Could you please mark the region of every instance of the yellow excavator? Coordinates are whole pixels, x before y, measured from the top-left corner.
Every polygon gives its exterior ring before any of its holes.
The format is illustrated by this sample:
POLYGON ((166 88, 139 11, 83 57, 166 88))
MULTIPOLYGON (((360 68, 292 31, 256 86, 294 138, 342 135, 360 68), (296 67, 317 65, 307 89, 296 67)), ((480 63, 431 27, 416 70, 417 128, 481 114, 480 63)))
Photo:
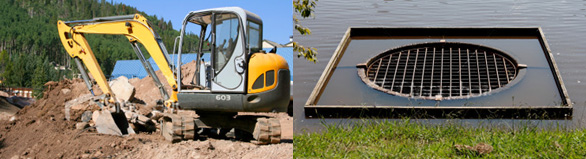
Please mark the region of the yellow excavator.
POLYGON ((193 11, 187 14, 182 23, 182 27, 174 45, 178 48, 176 61, 171 59, 161 39, 151 26, 145 17, 139 14, 96 18, 87 20, 67 21, 58 21, 58 32, 63 45, 68 54, 74 59, 89 90, 93 94, 92 86, 94 83, 87 74, 87 69, 104 94, 96 100, 102 108, 109 108, 112 113, 120 111, 124 104, 117 101, 86 39, 84 34, 101 34, 124 35, 129 41, 140 61, 160 91, 162 98, 158 103, 163 109, 156 119, 162 134, 166 139, 174 142, 184 140, 196 139, 206 130, 220 130, 218 135, 224 135, 230 130, 259 144, 280 143, 280 123, 276 118, 250 115, 238 115, 238 112, 286 112, 290 97, 290 75, 288 65, 284 58, 272 52, 267 53, 262 50, 262 19, 255 14, 238 7, 225 7, 193 11), (197 54, 194 82, 186 84, 181 82, 181 65, 184 41, 188 37, 185 30, 199 30, 197 54), (138 43, 142 44, 153 59, 171 88, 173 93, 168 94, 149 62, 145 58, 138 43), (182 115, 178 111, 192 110, 196 112, 197 117, 182 115), (206 61, 202 57, 205 52, 210 54, 211 58, 206 61))

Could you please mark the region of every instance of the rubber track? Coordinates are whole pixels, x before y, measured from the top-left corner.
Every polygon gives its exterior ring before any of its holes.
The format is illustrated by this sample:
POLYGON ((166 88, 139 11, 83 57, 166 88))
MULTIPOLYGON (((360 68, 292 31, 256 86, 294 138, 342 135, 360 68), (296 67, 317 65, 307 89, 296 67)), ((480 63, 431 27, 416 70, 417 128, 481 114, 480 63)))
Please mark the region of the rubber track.
POLYGON ((272 118, 258 118, 257 121, 253 134, 253 137, 257 140, 252 142, 259 145, 270 144, 275 144, 280 143, 281 135, 280 123, 278 119, 272 118))

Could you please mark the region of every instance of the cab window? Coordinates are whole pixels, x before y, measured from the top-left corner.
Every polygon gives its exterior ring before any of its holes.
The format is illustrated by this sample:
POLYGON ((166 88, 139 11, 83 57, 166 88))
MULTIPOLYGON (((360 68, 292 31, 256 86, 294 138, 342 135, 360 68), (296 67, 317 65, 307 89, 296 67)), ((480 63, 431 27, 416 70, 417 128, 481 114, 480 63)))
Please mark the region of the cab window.
POLYGON ((248 44, 248 49, 251 51, 248 53, 254 53, 259 52, 262 47, 261 45, 262 45, 261 25, 257 23, 250 21, 248 21, 248 32, 247 42, 248 44))
POLYGON ((214 60, 214 70, 217 75, 222 70, 228 62, 233 53, 238 39, 239 31, 239 22, 238 18, 235 14, 229 13, 220 14, 216 15, 215 28, 216 26, 216 35, 215 33, 216 38, 215 43, 216 41, 216 48, 214 60))

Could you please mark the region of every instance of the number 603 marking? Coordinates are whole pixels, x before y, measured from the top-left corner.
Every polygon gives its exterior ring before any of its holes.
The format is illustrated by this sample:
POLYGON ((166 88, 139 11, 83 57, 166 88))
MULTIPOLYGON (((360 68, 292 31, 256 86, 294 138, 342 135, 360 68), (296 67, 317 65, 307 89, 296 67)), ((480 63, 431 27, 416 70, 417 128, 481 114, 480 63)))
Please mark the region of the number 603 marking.
POLYGON ((229 101, 231 100, 230 95, 216 95, 215 98, 216 100, 229 101))

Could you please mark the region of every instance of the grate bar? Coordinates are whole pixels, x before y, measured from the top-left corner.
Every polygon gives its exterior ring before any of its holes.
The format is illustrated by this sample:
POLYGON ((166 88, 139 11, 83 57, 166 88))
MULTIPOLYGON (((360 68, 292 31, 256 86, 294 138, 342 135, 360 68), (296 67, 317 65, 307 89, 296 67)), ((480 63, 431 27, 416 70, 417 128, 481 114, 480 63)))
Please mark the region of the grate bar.
POLYGON ((487 76, 488 84, 489 91, 492 90, 490 78, 488 63, 487 54, 486 56, 486 51, 484 51, 484 53, 485 63, 487 76))
POLYGON ((427 53, 428 49, 427 47, 425 48, 424 59, 422 73, 421 82, 420 91, 419 95, 422 96, 423 96, 424 84, 425 73, 427 60, 427 53))
POLYGON ((505 62, 505 58, 503 58, 503 65, 505 70, 507 82, 508 84, 510 82, 509 73, 507 72, 509 72, 506 65, 508 63, 505 62))
POLYGON ((498 66, 497 62, 496 58, 497 59, 495 54, 493 54, 494 62, 495 66, 495 70, 497 78, 498 86, 501 87, 502 87, 499 74, 498 71, 498 66))
POLYGON ((458 73, 460 73, 460 76, 457 77, 460 77, 460 96, 462 96, 462 53, 459 47, 458 49, 458 71, 459 69, 458 73))
POLYGON ((480 77, 480 63, 478 57, 479 53, 478 55, 478 50, 475 50, 476 63, 478 76, 477 75, 478 83, 479 86, 478 89, 479 94, 482 94, 482 83, 480 77))
POLYGON ((440 73, 440 91, 439 95, 442 95, 444 86, 444 48, 442 48, 442 58, 440 73))
MULTIPOLYGON (((380 66, 382 65, 382 59, 383 61, 382 57, 379 61, 379 65, 378 66, 375 74, 375 78, 374 79, 376 80, 378 76, 378 74, 380 70, 380 66)), ((384 84, 384 80, 383 83, 381 84, 384 84)))
POLYGON ((472 92, 472 82, 471 71, 470 62, 471 60, 469 54, 470 54, 469 49, 465 49, 467 50, 467 55, 466 53, 467 57, 468 70, 469 90, 469 94, 473 93, 472 92))
POLYGON ((389 67, 391 64, 393 54, 390 54, 389 56, 389 60, 388 60, 386 68, 384 77, 381 85, 384 87, 386 80, 389 67))
POLYGON ((449 93, 448 97, 450 97, 452 94, 452 87, 453 83, 452 80, 453 82, 452 77, 453 77, 452 72, 453 68, 452 70, 453 66, 452 61, 453 61, 452 54, 452 48, 449 48, 449 54, 450 58, 449 62, 450 60, 449 65, 449 74, 450 72, 449 76, 450 78, 448 89, 449 89, 449 93))
POLYGON ((412 95, 413 93, 414 85, 415 77, 417 62, 419 53, 419 49, 417 49, 416 52, 415 63, 413 67, 413 72, 412 77, 410 94, 412 95))
POLYGON ((410 50, 407 50, 407 56, 405 64, 404 72, 403 73, 401 85, 400 90, 400 91, 398 92, 403 93, 403 89, 405 81, 405 77, 407 72, 408 65, 407 65, 409 60, 410 54, 410 50))
POLYGON ((395 80, 396 78, 394 77, 396 77, 399 65, 401 56, 402 54, 402 52, 399 52, 399 57, 397 58, 397 62, 396 67, 394 73, 393 79, 391 87, 391 90, 394 89, 395 80))
POLYGON ((432 67, 431 71, 432 71, 431 75, 430 90, 430 98, 433 94, 433 81, 435 80, 434 78, 435 62, 436 53, 436 49, 434 46, 433 51, 432 67))

